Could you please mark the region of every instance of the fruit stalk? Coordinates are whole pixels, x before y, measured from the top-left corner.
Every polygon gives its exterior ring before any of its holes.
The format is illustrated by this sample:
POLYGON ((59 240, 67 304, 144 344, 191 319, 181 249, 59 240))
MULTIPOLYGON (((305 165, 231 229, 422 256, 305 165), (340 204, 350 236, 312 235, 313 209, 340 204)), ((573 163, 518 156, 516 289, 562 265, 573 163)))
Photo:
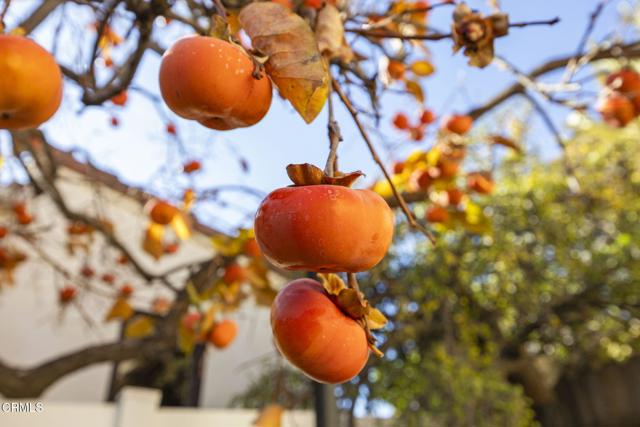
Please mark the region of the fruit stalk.
POLYGON ((333 106, 331 86, 329 86, 328 107, 329 118, 328 119, 328 133, 330 144, 330 150, 325 167, 324 171, 327 176, 333 177, 338 168, 337 161, 337 150, 340 142, 343 140, 338 122, 335 120, 334 111, 334 106, 333 106))
MULTIPOLYGON (((348 287, 356 291, 357 296, 360 304, 363 306, 368 303, 364 299, 363 295, 359 288, 356 275, 355 273, 347 273, 348 281, 348 287)), ((371 330, 368 324, 367 318, 368 317, 364 316, 357 320, 361 325, 365 331, 368 344, 371 348, 375 348, 376 341, 372 334, 371 330)), ((375 355, 379 355, 377 351, 375 355)))

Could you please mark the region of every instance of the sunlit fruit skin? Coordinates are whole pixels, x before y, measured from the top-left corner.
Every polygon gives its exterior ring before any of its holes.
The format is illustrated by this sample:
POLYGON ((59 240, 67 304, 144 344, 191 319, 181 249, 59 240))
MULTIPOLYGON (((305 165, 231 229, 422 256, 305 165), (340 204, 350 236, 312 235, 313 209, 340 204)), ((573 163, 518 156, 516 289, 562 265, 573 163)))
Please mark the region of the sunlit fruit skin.
POLYGON ((633 120, 636 115, 634 104, 627 96, 615 92, 600 100, 596 106, 597 109, 605 122, 612 126, 619 127, 623 127, 633 120))
POLYGON ((369 353, 366 336, 362 327, 353 319, 344 314, 332 301, 319 283, 310 279, 298 279, 291 282, 278 293, 271 308, 271 324, 276 344, 282 355, 308 376, 318 382, 336 384, 348 381, 358 374, 364 367, 368 359, 369 353))
POLYGON ((210 37, 196 35, 181 38, 163 56, 159 74, 161 94, 169 108, 183 118, 195 120, 207 127, 219 130, 226 130, 254 125, 264 117, 269 109, 272 97, 272 86, 268 77, 264 74, 260 80, 253 77, 254 64, 247 54, 237 47, 225 41, 210 37))
POLYGON ((469 132, 473 125, 473 118, 469 116, 465 115, 461 115, 453 114, 455 115, 448 116, 444 118, 443 125, 444 128, 449 131, 456 134, 463 135, 469 132))
POLYGON ((35 42, 25 37, 0 34, 0 129, 16 130, 36 127, 48 120, 57 111, 62 99, 62 75, 60 69, 52 55, 35 42))
POLYGON ((346 187, 334 185, 312 185, 306 186, 280 188, 271 193, 264 199, 257 212, 254 225, 256 239, 264 256, 277 266, 290 270, 302 270, 320 272, 356 272, 368 270, 382 260, 392 240, 394 219, 392 211, 382 197, 370 190, 356 190, 346 187))
POLYGON ((209 336, 209 342, 217 348, 222 349, 228 347, 234 340, 237 334, 238 330, 236 322, 232 320, 223 320, 223 321, 216 323, 213 327, 209 336))

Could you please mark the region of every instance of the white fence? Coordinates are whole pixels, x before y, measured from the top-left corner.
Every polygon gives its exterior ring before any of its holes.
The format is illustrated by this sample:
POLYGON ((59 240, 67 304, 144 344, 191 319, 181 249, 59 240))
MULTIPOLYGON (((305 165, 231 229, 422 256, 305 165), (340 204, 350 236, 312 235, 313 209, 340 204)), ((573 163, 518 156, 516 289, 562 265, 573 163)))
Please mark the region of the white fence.
MULTIPOLYGON (((6 427, 249 427, 253 426, 259 411, 240 409, 167 408, 159 407, 161 395, 157 390, 138 388, 125 388, 121 394, 116 404, 101 403, 67 403, 42 401, 41 405, 36 401, 13 401, 3 400, 0 406, 0 427, 6 427)), ((282 427, 315 427, 315 418, 312 411, 285 411, 283 418, 282 427)))

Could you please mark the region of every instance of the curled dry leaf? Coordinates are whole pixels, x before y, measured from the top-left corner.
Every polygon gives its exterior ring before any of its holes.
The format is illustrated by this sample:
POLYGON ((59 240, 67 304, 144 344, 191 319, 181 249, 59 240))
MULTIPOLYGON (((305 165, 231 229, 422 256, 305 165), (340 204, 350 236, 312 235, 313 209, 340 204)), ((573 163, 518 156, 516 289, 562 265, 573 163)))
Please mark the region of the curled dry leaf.
POLYGON ((362 172, 358 171, 346 173, 336 172, 333 177, 326 175, 323 170, 316 166, 308 163, 303 164, 289 164, 286 169, 289 177, 295 186, 324 185, 336 185, 348 187, 351 187, 358 178, 364 175, 362 172))
MULTIPOLYGON (((362 322, 363 327, 368 327, 373 330, 383 328, 387 323, 386 317, 377 309, 371 306, 367 300, 361 295, 359 297, 356 290, 349 288, 338 275, 332 273, 330 274, 320 274, 318 275, 325 290, 340 308, 351 317, 362 322)), ((374 342, 369 345, 376 355, 383 355, 375 346, 374 342)))
POLYGON ((347 44, 344 35, 344 25, 338 9, 333 4, 326 4, 318 13, 315 30, 319 50, 327 59, 339 59, 345 63, 351 62, 354 58, 354 53, 347 44))
POLYGON ((335 6, 328 4, 318 12, 315 31, 318 47, 321 53, 331 58, 338 53, 341 47, 344 36, 344 27, 338 10, 335 6))
POLYGON ((454 53, 464 47, 464 54, 469 57, 469 65, 481 68, 485 67, 492 62, 494 55, 494 39, 508 34, 509 22, 508 15, 499 13, 486 17, 479 13, 473 11, 467 4, 463 2, 458 5, 454 11, 453 16, 452 34, 454 41, 454 53))
POLYGON ((329 77, 327 67, 319 51, 315 35, 305 20, 284 6, 270 2, 249 3, 239 14, 240 23, 251 39, 253 47, 261 54, 268 56, 265 67, 268 74, 279 89, 281 95, 289 101, 307 123, 312 122, 322 109, 327 99, 329 91, 329 77))
POLYGON ((491 143, 497 145, 501 145, 512 149, 520 153, 522 150, 521 148, 513 139, 509 138, 499 135, 491 135, 490 134, 489 139, 491 143))

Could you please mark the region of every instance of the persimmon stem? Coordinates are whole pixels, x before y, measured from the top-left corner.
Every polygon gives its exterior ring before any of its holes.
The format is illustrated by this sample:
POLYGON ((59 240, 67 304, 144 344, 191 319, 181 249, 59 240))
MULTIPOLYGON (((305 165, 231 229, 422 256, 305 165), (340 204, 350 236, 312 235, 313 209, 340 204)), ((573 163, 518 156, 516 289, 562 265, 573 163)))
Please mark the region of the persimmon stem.
POLYGON ((338 159, 337 150, 340 142, 343 140, 338 122, 335 119, 334 107, 332 98, 331 85, 328 98, 328 133, 330 144, 330 150, 325 167, 324 171, 327 176, 333 177, 338 170, 337 159, 338 159))
POLYGON ((397 189, 378 154, 373 144, 369 135, 358 116, 358 111, 357 111, 336 80, 332 79, 333 90, 337 93, 339 97, 351 115, 372 156, 373 159, 382 171, 392 191, 393 196, 398 202, 401 209, 408 221, 410 226, 424 234, 434 245, 436 241, 435 236, 426 228, 419 223, 409 208, 401 193, 397 189))
MULTIPOLYGON (((348 287, 356 291, 356 294, 361 305, 369 304, 364 299, 362 292, 360 291, 358 281, 355 273, 347 273, 348 283, 348 287)), ((366 337, 369 344, 375 346, 376 341, 374 337, 368 324, 367 316, 363 316, 359 321, 365 331, 366 337)))

